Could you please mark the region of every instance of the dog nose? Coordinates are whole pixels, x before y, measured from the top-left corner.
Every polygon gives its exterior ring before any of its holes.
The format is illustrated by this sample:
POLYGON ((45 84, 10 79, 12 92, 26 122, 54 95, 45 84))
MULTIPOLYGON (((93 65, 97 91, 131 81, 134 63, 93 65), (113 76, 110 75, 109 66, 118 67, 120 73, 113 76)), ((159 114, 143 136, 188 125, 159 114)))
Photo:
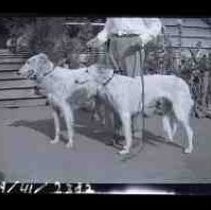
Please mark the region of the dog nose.
POLYGON ((34 93, 38 95, 40 95, 40 90, 39 92, 40 88, 38 86, 34 86, 34 93))
POLYGON ((36 80, 37 80, 37 75, 33 75, 31 78, 31 79, 36 80))

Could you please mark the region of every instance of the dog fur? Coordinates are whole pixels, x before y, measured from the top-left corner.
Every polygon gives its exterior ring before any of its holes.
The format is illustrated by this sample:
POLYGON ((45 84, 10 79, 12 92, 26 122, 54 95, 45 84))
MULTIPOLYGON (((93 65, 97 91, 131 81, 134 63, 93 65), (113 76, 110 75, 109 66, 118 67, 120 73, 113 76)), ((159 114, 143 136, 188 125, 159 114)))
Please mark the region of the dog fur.
MULTIPOLYGON (((126 76, 115 74, 112 69, 105 69, 101 68, 97 65, 93 65, 87 68, 82 68, 74 70, 71 70, 59 67, 54 67, 52 63, 46 55, 42 53, 28 59, 23 67, 19 70, 19 74, 37 82, 38 86, 42 88, 46 94, 51 105, 55 127, 55 138, 50 142, 55 143, 59 142, 60 130, 59 111, 64 115, 68 133, 68 139, 67 147, 73 147, 73 110, 79 107, 85 102, 96 96, 100 97, 105 103, 109 104, 118 115, 122 125, 126 143, 120 153, 121 154, 126 154, 130 152, 132 141, 132 117, 135 115, 140 114, 142 110, 141 89, 141 81, 140 77, 132 78, 126 76)), ((182 123, 188 138, 188 145, 185 149, 185 153, 191 153, 193 149, 193 132, 189 122, 189 116, 194 103, 193 102, 188 86, 185 81, 178 77, 171 75, 149 75, 144 76, 145 94, 145 114, 149 116, 156 113, 149 111, 154 103, 160 99, 168 100, 172 106, 172 111, 167 111, 162 115, 163 127, 168 136, 169 140, 172 141, 176 131, 178 122, 182 123)), ((155 105, 153 110, 156 110, 155 105)))
MULTIPOLYGON (((190 91, 188 86, 184 80, 174 75, 144 75, 145 95, 145 115, 155 114, 156 107, 154 106, 153 112, 149 111, 155 102, 164 99, 170 102, 172 106, 172 111, 166 111, 162 116, 163 127, 168 136, 168 140, 172 141, 176 131, 178 122, 181 122, 187 134, 188 140, 188 145, 184 152, 187 153, 191 153, 193 149, 193 132, 189 122, 189 116, 194 103, 191 97, 190 91)), ((131 130, 132 124, 132 117, 142 112, 141 87, 141 77, 132 78, 118 74, 114 74, 112 69, 99 70, 98 66, 91 66, 88 71, 89 76, 86 77, 92 85, 95 84, 98 94, 105 102, 110 104, 119 116, 123 126, 123 130, 126 141, 124 148, 120 153, 122 154, 126 154, 130 152, 132 141, 132 134, 131 130)))
POLYGON ((55 129, 55 138, 50 142, 54 144, 58 142, 60 138, 60 120, 59 118, 60 114, 63 115, 65 120, 68 134, 68 140, 67 147, 73 147, 73 134, 74 136, 73 126, 74 118, 73 113, 74 109, 80 108, 81 105, 90 100, 92 96, 96 95, 95 90, 87 83, 85 89, 82 83, 77 82, 83 79, 81 77, 87 76, 86 69, 87 68, 83 68, 75 70, 66 69, 61 67, 54 67, 52 62, 51 62, 46 54, 40 53, 40 54, 33 56, 27 60, 25 64, 21 68, 18 73, 23 76, 29 79, 34 80, 37 84, 36 90, 38 93, 46 96, 48 101, 52 108, 52 113, 54 121, 55 129))

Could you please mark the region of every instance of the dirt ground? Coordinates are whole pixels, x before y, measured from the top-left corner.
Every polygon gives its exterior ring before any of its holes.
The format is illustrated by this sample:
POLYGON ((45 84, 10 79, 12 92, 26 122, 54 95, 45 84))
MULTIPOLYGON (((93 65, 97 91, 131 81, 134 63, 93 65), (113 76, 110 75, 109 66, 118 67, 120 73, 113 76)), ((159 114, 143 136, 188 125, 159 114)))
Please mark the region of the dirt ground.
MULTIPOLYGON (((13 182, 17 180, 23 182, 52 182, 56 181, 67 182, 102 183, 211 183, 211 165, 209 161, 211 160, 211 120, 207 119, 201 119, 191 118, 191 124, 195 132, 194 149, 193 153, 188 155, 183 153, 183 148, 187 143, 187 139, 182 129, 179 129, 175 138, 175 143, 169 144, 162 136, 166 136, 162 130, 160 117, 156 117, 146 120, 146 138, 143 149, 134 157, 125 161, 118 153, 118 149, 105 143, 112 139, 112 132, 91 121, 88 113, 80 111, 76 113, 75 138, 74 136, 75 146, 74 150, 65 148, 66 132, 63 128, 63 136, 60 143, 53 145, 49 143, 54 134, 54 129, 50 109, 47 107, 34 107, 32 108, 0 109, 0 179, 13 182)), ((136 142, 141 141, 140 137, 136 142)))

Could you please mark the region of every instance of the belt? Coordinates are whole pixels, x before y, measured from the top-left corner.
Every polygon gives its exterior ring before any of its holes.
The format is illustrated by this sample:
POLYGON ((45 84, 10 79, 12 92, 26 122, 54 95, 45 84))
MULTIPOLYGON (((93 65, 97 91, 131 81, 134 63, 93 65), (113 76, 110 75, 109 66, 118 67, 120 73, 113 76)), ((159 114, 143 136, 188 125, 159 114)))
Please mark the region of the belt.
POLYGON ((119 38, 128 37, 129 38, 141 36, 138 34, 125 34, 121 35, 115 34, 111 34, 110 38, 111 37, 115 37, 119 38))

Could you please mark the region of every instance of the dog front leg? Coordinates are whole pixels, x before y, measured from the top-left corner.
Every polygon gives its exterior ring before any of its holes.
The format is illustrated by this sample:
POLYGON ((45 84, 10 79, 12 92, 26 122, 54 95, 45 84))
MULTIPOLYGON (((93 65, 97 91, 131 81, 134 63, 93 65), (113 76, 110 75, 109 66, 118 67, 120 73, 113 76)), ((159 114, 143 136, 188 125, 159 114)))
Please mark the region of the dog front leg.
POLYGON ((62 108, 64 115, 64 117, 67 129, 68 137, 68 143, 66 145, 67 148, 72 148, 73 146, 73 112, 69 105, 70 104, 67 104, 65 103, 62 108))
POLYGON ((55 144, 59 142, 60 134, 60 126, 59 117, 58 110, 57 110, 53 108, 53 112, 52 113, 54 121, 55 131, 55 136, 53 140, 50 141, 52 142, 50 143, 55 144))
POLYGON ((95 122, 100 122, 104 127, 106 123, 105 120, 105 107, 97 98, 93 103, 94 110, 92 116, 92 120, 97 121, 95 122))
POLYGON ((119 153, 122 155, 127 154, 131 151, 130 150, 132 143, 132 138, 131 123, 131 115, 129 113, 125 113, 121 115, 122 124, 123 126, 123 130, 125 137, 126 143, 122 150, 119 153))

